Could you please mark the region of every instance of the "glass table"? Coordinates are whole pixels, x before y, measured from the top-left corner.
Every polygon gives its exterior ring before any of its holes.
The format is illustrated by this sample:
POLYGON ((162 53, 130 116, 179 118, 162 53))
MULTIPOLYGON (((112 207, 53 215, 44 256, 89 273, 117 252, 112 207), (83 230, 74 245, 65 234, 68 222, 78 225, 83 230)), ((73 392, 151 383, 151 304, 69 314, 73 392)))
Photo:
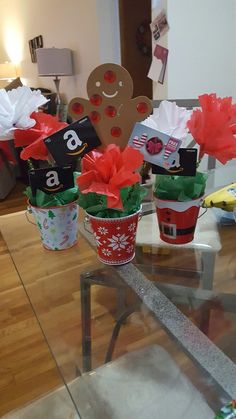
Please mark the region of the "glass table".
MULTIPOLYGON (((157 221, 152 206, 147 207, 140 223, 140 229, 137 237, 136 256, 132 263, 117 267, 105 266, 98 261, 91 236, 84 231, 82 210, 78 245, 66 251, 56 252, 47 251, 42 247, 36 226, 29 223, 23 211, 0 217, 0 229, 12 259, 78 415, 82 419, 104 418, 173 418, 203 419, 214 418, 214 413, 226 402, 236 397, 236 313, 236 243, 235 239, 236 225, 221 226, 215 222, 210 210, 211 223, 206 222, 203 215, 198 222, 205 232, 205 244, 195 240, 192 244, 176 247, 158 241, 157 221), (147 230, 147 216, 149 233, 144 239, 143 226, 147 230), (210 240, 209 227, 214 233, 210 240)), ((202 237, 200 228, 198 237, 202 237)))

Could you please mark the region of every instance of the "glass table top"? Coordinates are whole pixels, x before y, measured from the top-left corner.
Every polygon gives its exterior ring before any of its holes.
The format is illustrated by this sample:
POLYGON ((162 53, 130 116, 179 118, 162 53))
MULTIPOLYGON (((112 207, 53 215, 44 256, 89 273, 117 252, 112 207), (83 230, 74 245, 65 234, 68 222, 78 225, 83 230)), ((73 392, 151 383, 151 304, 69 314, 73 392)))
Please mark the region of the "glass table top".
POLYGON ((236 322, 236 264, 235 260, 236 244, 234 238, 236 226, 219 226, 210 212, 207 216, 210 223, 202 216, 198 222, 200 230, 194 243, 179 247, 168 245, 158 240, 157 222, 151 208, 147 210, 140 223, 146 223, 148 218, 149 232, 144 239, 142 229, 137 237, 136 256, 132 263, 117 267, 105 266, 98 261, 91 237, 84 230, 81 221, 78 245, 66 251, 56 252, 47 251, 42 247, 36 226, 29 223, 24 212, 0 217, 0 229, 13 261, 61 374, 81 418, 133 418, 170 417, 195 419, 213 418, 215 413, 223 404, 236 396, 236 338, 235 334, 236 322), (203 242, 201 232, 205 232, 203 242))

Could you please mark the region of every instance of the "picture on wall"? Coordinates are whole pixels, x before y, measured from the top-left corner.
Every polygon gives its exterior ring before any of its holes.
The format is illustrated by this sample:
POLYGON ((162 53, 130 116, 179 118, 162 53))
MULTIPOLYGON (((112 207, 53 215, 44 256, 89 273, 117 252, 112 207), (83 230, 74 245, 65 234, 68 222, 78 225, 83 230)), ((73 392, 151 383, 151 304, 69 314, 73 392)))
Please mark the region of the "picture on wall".
POLYGON ((30 40, 29 41, 29 46, 31 58, 32 63, 36 63, 37 61, 36 53, 36 49, 44 47, 43 46, 43 39, 42 35, 40 35, 30 40))

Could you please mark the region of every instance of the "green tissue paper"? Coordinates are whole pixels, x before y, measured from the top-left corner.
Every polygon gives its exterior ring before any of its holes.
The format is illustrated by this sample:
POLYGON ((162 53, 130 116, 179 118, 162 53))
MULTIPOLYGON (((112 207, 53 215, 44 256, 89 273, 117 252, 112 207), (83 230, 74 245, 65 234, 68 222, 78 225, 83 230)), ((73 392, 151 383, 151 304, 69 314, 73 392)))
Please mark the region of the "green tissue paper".
POLYGON ((58 192, 54 194, 47 194, 41 190, 37 190, 35 196, 33 196, 32 192, 31 187, 27 187, 25 191, 25 194, 28 198, 30 202, 33 206, 46 208, 54 206, 60 206, 68 204, 77 200, 79 196, 78 189, 78 187, 75 181, 77 177, 78 177, 80 173, 76 172, 74 172, 74 187, 62 192, 58 192))
POLYGON ((165 200, 174 200, 183 202, 199 198, 204 194, 206 185, 207 178, 207 174, 199 172, 198 171, 194 177, 186 176, 175 176, 161 175, 157 175, 154 188, 154 195, 158 198, 165 200))
POLYGON ((97 217, 104 218, 119 218, 127 216, 137 212, 140 208, 143 197, 146 195, 146 190, 143 189, 139 183, 138 183, 131 186, 121 189, 121 196, 123 204, 123 210, 119 210, 110 208, 107 208, 107 197, 104 195, 93 193, 88 193, 84 194, 79 191, 79 198, 78 202, 79 206, 86 210, 90 214, 97 217))

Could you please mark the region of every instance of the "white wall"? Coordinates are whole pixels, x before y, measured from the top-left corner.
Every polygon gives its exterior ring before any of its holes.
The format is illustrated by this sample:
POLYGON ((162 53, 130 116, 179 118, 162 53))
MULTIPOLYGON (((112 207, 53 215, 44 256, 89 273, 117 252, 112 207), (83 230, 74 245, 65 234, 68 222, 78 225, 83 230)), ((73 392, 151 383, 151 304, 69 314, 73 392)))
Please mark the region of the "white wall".
POLYGON ((114 63, 121 64, 120 39, 119 16, 119 0, 97 0, 97 14, 98 22, 100 53, 100 59, 101 63, 111 62, 114 63))
POLYGON ((215 92, 220 96, 232 95, 236 101, 236 57, 235 52, 236 48, 236 4, 235 0, 229 0, 225 1, 219 0, 168 0, 168 17, 170 28, 168 35, 169 61, 167 70, 168 90, 168 98, 196 98, 199 94, 215 92))
POLYGON ((68 101, 76 95, 87 96, 86 87, 87 78, 94 67, 105 61, 118 62, 119 58, 118 38, 112 33, 111 22, 117 25, 117 0, 4 0, 0 0, 0 40, 3 45, 0 49, 5 48, 11 61, 20 61, 22 78, 31 87, 46 87, 54 90, 53 78, 37 77, 37 64, 32 64, 29 50, 28 41, 38 35, 42 35, 45 47, 69 48, 73 50, 75 73, 74 77, 62 77, 60 91, 65 94, 68 101))

